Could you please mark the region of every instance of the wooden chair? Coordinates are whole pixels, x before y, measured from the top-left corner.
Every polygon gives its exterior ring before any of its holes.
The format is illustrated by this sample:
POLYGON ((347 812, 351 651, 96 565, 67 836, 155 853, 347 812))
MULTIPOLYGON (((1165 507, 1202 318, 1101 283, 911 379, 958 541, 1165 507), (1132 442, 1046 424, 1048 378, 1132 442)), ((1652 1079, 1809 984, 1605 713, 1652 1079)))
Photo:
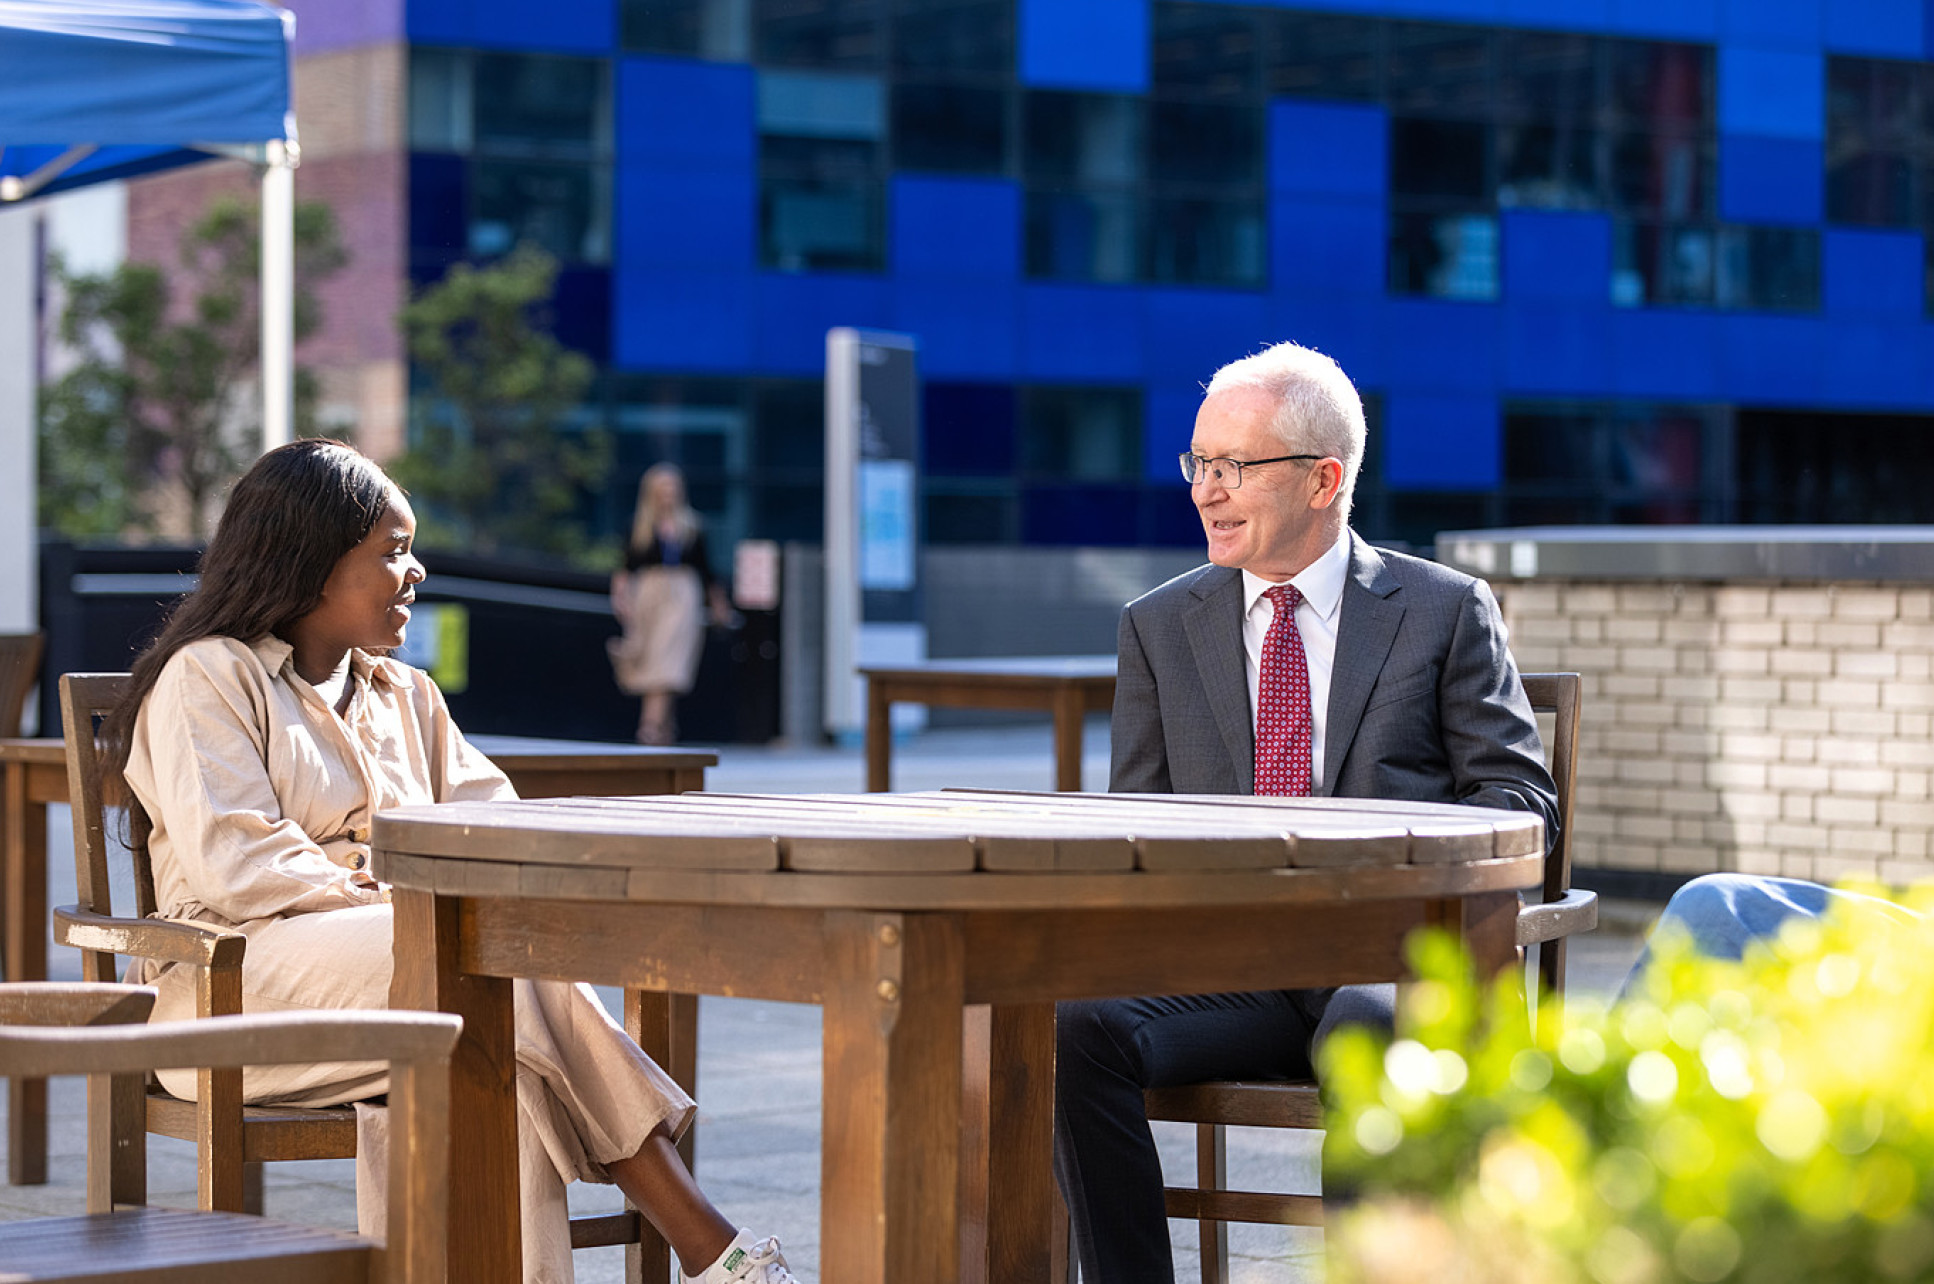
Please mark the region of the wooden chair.
MULTIPOLYGON (((134 917, 114 915, 96 730, 97 721, 121 700, 129 675, 69 673, 59 679, 74 832, 78 904, 53 910, 55 940, 82 950, 82 978, 99 984, 117 980, 117 954, 177 963, 195 968, 198 1017, 233 1015, 241 1012, 241 969, 247 938, 230 928, 152 918, 157 908, 152 871, 146 854, 123 851, 132 870, 134 917)), ((243 1106, 239 1069, 207 1066, 198 1072, 197 1101, 183 1101, 152 1083, 145 1094, 147 1131, 193 1142, 198 1146, 198 1204, 203 1209, 261 1213, 262 1163, 284 1160, 353 1158, 357 1152, 354 1107, 243 1106)), ((626 994, 626 1026, 646 1051, 690 1092, 696 1073, 696 998, 635 991, 626 994)), ((671 1250, 638 1211, 628 1208, 621 1212, 572 1219, 572 1248, 626 1246, 628 1280, 656 1282, 669 1277, 671 1250)), ((125 1200, 137 1177, 103 1152, 98 1159, 117 1201, 125 1200)), ((96 1160, 96 1138, 107 1135, 93 1096, 89 1098, 90 1169, 96 1160)), ((688 1166, 692 1161, 690 1131, 680 1146, 688 1166)))
MULTIPOLYGON (((1322 1104, 1314 1081, 1288 1082, 1215 1082, 1149 1090, 1144 1098, 1149 1119, 1196 1125, 1197 1186, 1166 1189, 1167 1216, 1199 1221, 1203 1284, 1223 1284, 1228 1278, 1227 1222, 1320 1226, 1324 1223, 1321 1196, 1227 1190, 1226 1185, 1226 1126, 1322 1130, 1324 1125, 1322 1104)), ((1548 745, 1551 772, 1557 789, 1559 833, 1547 856, 1542 901, 1522 906, 1516 934, 1521 949, 1538 948, 1535 991, 1563 993, 1566 937, 1597 926, 1597 893, 1570 886, 1570 855, 1581 682, 1578 674, 1523 674, 1524 689, 1535 712, 1554 715, 1554 731, 1548 745)))
POLYGON ((0 634, 0 738, 19 737, 25 700, 39 680, 44 637, 37 632, 22 634, 0 634))
POLYGON ((382 1060, 390 1064, 389 1106, 395 1138, 390 1157, 387 1242, 381 1245, 341 1231, 292 1225, 236 1213, 155 1208, 145 1205, 145 1148, 138 1115, 113 1115, 110 1145, 130 1156, 123 1166, 138 1175, 130 1207, 111 1203, 90 1159, 87 1215, 0 1223, 0 1272, 7 1280, 254 1281, 273 1276, 286 1281, 428 1283, 442 1280, 446 1239, 449 1060, 462 1024, 460 1018, 438 1013, 279 1014, 144 1025, 155 991, 144 986, 24 984, 0 986, 0 1072, 36 1077, 87 1074, 90 1099, 132 1085, 137 1109, 140 1077, 155 1069, 305 1063, 323 1060, 382 1060))

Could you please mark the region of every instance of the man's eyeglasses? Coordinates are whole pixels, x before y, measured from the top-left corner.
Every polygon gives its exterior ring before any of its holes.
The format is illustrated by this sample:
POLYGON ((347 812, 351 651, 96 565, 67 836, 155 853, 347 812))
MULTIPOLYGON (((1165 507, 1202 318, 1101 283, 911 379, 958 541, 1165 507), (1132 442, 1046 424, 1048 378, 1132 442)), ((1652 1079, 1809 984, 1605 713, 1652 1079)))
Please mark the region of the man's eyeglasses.
POLYGON ((1319 460, 1329 456, 1317 454, 1293 454, 1264 459, 1244 461, 1228 457, 1207 458, 1191 453, 1182 453, 1179 458, 1182 475, 1192 485, 1207 479, 1212 479, 1229 491, 1241 488, 1244 468, 1278 462, 1319 460))

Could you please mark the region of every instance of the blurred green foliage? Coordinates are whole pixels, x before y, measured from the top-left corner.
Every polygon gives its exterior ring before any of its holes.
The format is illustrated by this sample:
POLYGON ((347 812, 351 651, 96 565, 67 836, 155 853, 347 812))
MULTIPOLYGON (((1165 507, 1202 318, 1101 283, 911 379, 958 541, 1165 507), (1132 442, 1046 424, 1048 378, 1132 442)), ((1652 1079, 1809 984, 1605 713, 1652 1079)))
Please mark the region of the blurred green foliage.
POLYGON ((566 431, 565 419, 578 411, 595 373, 589 358, 562 345, 549 331, 548 320, 558 269, 555 259, 536 248, 522 247, 490 266, 454 265, 442 280, 419 291, 399 317, 412 363, 429 384, 429 395, 412 396, 411 448, 387 469, 411 494, 421 522, 420 545, 478 554, 519 553, 555 557, 603 569, 615 561, 615 549, 593 541, 580 514, 601 488, 611 465, 611 446, 604 430, 566 431))
POLYGON ((1652 965, 1629 997, 1611 1006, 1578 1000, 1544 1005, 1534 1025, 1514 976, 1480 988, 1455 944, 1443 935, 1420 937, 1412 949, 1419 980, 1405 995, 1395 1041, 1352 1029, 1327 1044, 1322 1074, 1333 1107, 1325 1160, 1365 1196, 1331 1228, 1332 1284, 1479 1284, 1651 1284, 1655 1281, 1850 1284, 1934 1280, 1934 926, 1906 926, 1884 915, 1840 912, 1819 923, 1799 922, 1738 964, 1697 956, 1683 939, 1655 939, 1652 965))
MULTIPOLYGON (((107 274, 72 274, 56 257, 49 270, 60 313, 57 334, 72 363, 41 390, 39 409, 39 523, 70 537, 162 537, 197 542, 213 527, 217 499, 260 449, 260 206, 222 196, 182 234, 175 268, 129 261, 107 274)), ((296 273, 293 334, 298 343, 321 327, 321 308, 313 287, 347 260, 330 207, 303 201, 294 210, 296 273)), ((316 434, 317 383, 310 371, 295 370, 296 435, 316 434)))

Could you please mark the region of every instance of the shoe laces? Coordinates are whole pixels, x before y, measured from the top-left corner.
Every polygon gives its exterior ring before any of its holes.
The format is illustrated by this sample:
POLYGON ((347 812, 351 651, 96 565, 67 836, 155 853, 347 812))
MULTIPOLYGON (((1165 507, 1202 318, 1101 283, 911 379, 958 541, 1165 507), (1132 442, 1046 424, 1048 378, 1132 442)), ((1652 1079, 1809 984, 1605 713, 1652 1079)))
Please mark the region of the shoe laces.
POLYGON ((797 1284, 796 1277, 792 1275, 782 1254, 778 1237, 768 1237, 764 1240, 749 1246, 745 1269, 736 1278, 744 1284, 797 1284))

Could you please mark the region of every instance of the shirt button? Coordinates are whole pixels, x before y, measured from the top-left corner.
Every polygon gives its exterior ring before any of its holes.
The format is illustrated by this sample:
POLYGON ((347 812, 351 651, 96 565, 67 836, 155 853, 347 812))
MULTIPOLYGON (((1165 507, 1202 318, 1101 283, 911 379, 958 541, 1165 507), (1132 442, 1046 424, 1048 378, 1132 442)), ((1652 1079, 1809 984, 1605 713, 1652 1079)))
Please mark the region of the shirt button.
POLYGON ((349 836, 352 841, 359 843, 364 843, 369 840, 370 832, 368 827, 353 827, 349 833, 349 836))
POLYGON ((366 855, 360 852, 352 855, 349 860, 349 867, 353 870, 360 871, 366 866, 368 859, 366 855))

